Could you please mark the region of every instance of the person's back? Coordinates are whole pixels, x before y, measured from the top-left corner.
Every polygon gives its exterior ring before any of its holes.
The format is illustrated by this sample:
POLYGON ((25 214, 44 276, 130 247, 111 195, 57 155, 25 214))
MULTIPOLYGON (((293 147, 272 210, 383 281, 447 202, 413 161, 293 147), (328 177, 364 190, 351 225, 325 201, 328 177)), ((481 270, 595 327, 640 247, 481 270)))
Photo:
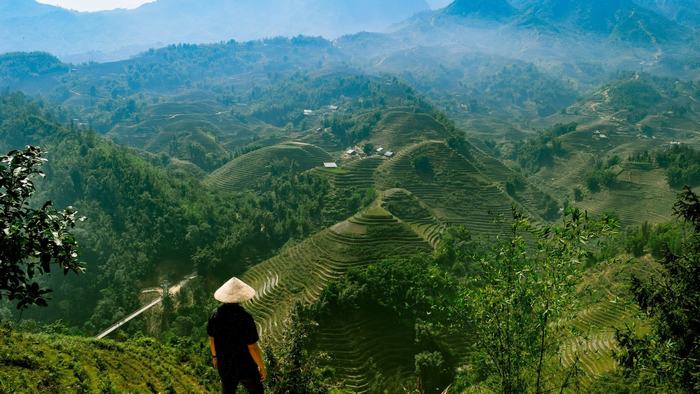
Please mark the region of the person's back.
POLYGON ((233 278, 216 291, 215 298, 223 303, 210 317, 207 328, 210 341, 214 367, 218 369, 225 394, 235 393, 239 383, 243 384, 250 393, 263 393, 263 387, 261 383, 264 379, 266 374, 260 349, 257 344, 259 338, 253 318, 239 303, 250 299, 254 296, 255 291, 237 278, 233 278))

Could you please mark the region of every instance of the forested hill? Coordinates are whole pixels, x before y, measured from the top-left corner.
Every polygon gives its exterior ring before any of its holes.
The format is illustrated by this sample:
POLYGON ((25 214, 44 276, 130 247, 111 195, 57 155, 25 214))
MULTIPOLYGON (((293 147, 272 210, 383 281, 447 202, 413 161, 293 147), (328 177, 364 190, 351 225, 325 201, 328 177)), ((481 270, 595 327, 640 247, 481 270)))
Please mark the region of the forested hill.
POLYGON ((139 289, 160 284, 163 279, 174 282, 193 271, 229 275, 242 272, 249 263, 269 254, 292 238, 301 238, 346 214, 345 208, 322 215, 316 214, 324 205, 325 179, 298 175, 282 167, 274 179, 263 176, 258 181, 266 187, 257 194, 240 194, 234 199, 226 193, 202 188, 199 180, 175 167, 166 168, 160 157, 116 145, 84 128, 61 126, 61 112, 45 109, 42 103, 33 101, 20 94, 3 94, 0 99, 0 147, 6 151, 29 144, 41 145, 47 152, 46 180, 38 183, 39 193, 36 200, 49 199, 59 206, 71 205, 88 218, 76 231, 81 247, 81 256, 88 264, 86 277, 51 277, 54 302, 49 310, 31 312, 25 316, 49 319, 59 316, 72 325, 83 327, 88 334, 106 327, 138 306, 139 289), (278 203, 284 197, 285 204, 278 203))
POLYGON ((215 42, 232 39, 249 40, 280 36, 294 36, 301 34, 326 37, 332 39, 341 35, 361 31, 383 31, 393 24, 429 8, 425 0, 385 0, 381 1, 361 0, 342 0, 330 2, 315 0, 276 1, 272 0, 239 1, 209 0, 205 7, 193 0, 161 0, 147 4, 133 10, 121 10, 91 13, 80 13, 37 3, 33 0, 3 0, 0 5, 0 52, 36 50, 49 51, 77 62, 124 59, 152 47, 184 42, 191 43, 215 42))

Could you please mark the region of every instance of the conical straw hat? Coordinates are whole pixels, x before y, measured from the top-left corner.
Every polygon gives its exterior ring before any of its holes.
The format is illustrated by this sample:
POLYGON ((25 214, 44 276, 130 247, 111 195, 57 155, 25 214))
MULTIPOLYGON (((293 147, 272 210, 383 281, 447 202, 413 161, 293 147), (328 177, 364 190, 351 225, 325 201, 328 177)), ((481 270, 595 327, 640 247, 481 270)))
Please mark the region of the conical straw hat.
POLYGON ((217 301, 228 304, 233 303, 241 303, 250 300, 255 296, 256 292, 254 289, 236 277, 233 277, 219 288, 214 294, 214 297, 217 301))

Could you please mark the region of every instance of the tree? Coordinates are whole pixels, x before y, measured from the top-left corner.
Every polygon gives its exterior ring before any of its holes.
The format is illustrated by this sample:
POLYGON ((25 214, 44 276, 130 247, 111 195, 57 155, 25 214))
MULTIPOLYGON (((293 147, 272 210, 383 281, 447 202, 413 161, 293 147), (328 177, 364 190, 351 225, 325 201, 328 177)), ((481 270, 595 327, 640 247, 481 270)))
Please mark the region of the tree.
POLYGON ((326 378, 319 367, 319 359, 308 351, 310 338, 317 324, 309 314, 309 310, 305 308, 298 302, 293 307, 291 314, 288 320, 289 326, 285 332, 281 343, 276 352, 270 346, 265 350, 269 375, 268 386, 270 392, 278 394, 324 394, 331 391, 326 378))
POLYGON ((575 310, 576 300, 576 285, 579 281, 590 247, 616 229, 615 219, 605 217, 599 220, 590 220, 585 213, 575 209, 568 209, 561 224, 553 227, 537 228, 515 210, 510 236, 485 253, 479 262, 478 273, 474 275, 463 297, 469 319, 475 334, 475 363, 490 377, 495 379, 494 388, 503 393, 541 393, 562 389, 570 385, 576 366, 563 366, 558 357, 564 331, 551 325, 575 310))
POLYGON ((425 156, 420 156, 413 159, 413 165, 416 170, 419 174, 428 175, 433 175, 433 166, 431 161, 429 157, 425 156))
POLYGON ((700 198, 687 186, 674 207, 674 214, 690 226, 690 234, 684 242, 681 252, 676 254, 667 245, 665 256, 661 260, 661 269, 648 277, 633 276, 631 282, 631 291, 641 309, 650 319, 652 329, 649 335, 639 338, 631 328, 616 332, 620 350, 617 355, 618 360, 628 377, 636 378, 643 387, 657 387, 663 391, 695 393, 700 391, 700 320, 700 198))
POLYGON ((76 221, 76 212, 70 207, 62 211, 55 210, 49 200, 38 209, 30 207, 30 199, 35 190, 35 186, 32 180, 34 176, 44 176, 39 168, 44 161, 40 147, 29 147, 21 151, 15 150, 0 158, 0 214, 0 300, 4 297, 17 302, 17 309, 25 309, 32 305, 47 306, 46 295, 52 290, 41 287, 35 280, 36 276, 51 272, 51 266, 55 265, 66 274, 70 272, 80 273, 84 271, 84 267, 78 260, 77 243, 71 233, 76 221))

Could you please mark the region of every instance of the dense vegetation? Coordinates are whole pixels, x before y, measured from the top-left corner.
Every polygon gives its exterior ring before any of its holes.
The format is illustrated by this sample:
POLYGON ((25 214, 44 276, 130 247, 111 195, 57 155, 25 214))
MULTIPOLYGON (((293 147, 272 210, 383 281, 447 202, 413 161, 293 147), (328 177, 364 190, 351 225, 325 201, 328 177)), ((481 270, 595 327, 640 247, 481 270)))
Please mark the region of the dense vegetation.
POLYGON ((660 267, 648 276, 633 276, 631 284, 631 292, 642 310, 651 320, 652 330, 648 335, 639 337, 630 329, 618 332, 618 337, 621 347, 619 360, 626 377, 630 378, 636 385, 643 387, 653 387, 663 391, 695 393, 700 387, 698 357, 700 357, 700 345, 699 341, 700 323, 698 319, 700 312, 700 257, 698 253, 700 242, 700 198, 688 188, 684 190, 674 208, 675 214, 689 230, 679 251, 675 252, 667 247, 660 261, 660 267))
POLYGON ((69 208, 61 212, 53 208, 50 201, 43 203, 41 209, 34 209, 29 206, 29 201, 35 190, 33 178, 44 175, 39 168, 42 162, 41 150, 33 146, 21 151, 13 151, 0 158, 0 207, 3 213, 3 230, 0 236, 0 302, 4 297, 17 304, 17 309, 25 309, 34 305, 47 306, 46 295, 52 290, 40 287, 34 277, 50 273, 53 264, 66 273, 81 273, 85 268, 78 262, 77 245, 72 232, 76 222, 76 213, 69 208))
MULTIPOLYGON (((677 188, 700 185, 697 124, 700 119, 700 84, 674 77, 697 79, 696 50, 672 47, 669 31, 687 38, 687 30, 626 2, 517 2, 517 9, 502 1, 457 1, 450 9, 417 16, 388 34, 364 33, 331 41, 305 36, 201 45, 173 45, 115 63, 69 65, 46 53, 0 54, 0 88, 20 89, 37 98, 7 91, 0 94, 0 153, 38 144, 45 151, 44 178, 32 178, 37 192, 19 211, 44 217, 61 215, 42 203, 73 207, 90 219, 72 226, 72 210, 65 212, 58 236, 73 269, 76 250, 88 270, 81 276, 44 275, 48 253, 35 260, 36 245, 56 245, 55 234, 3 230, 0 275, 6 277, 6 255, 12 251, 20 282, 0 280, 0 321, 19 319, 6 295, 23 295, 23 305, 49 303, 48 309, 28 309, 16 325, 0 327, 0 391, 157 392, 217 391, 216 375, 209 365, 203 326, 216 304, 210 293, 226 278, 237 274, 256 288, 258 297, 246 305, 258 322, 270 366, 269 391, 283 393, 369 392, 466 392, 564 392, 697 391, 697 198, 687 190, 675 210, 685 221, 667 222, 677 188), (111 335, 119 342, 86 340, 65 335, 91 335, 160 295, 162 303, 111 335), (675 76, 671 78, 616 70, 642 68, 675 76), (174 295, 166 290, 192 273, 197 275, 174 295), (629 226, 617 237, 615 217, 629 226), (10 239, 23 248, 5 248, 10 239)), ((1 183, 16 176, 1 163, 1 183)))
POLYGON ((52 200, 58 206, 73 206, 91 219, 77 226, 76 235, 81 244, 81 257, 87 264, 87 279, 70 279, 62 283, 52 282, 56 307, 42 314, 45 319, 60 316, 72 324, 81 324, 90 317, 85 328, 89 333, 106 326, 139 304, 136 298, 140 284, 157 277, 158 262, 173 261, 176 268, 169 280, 180 280, 176 276, 197 270, 202 274, 227 275, 242 271, 247 264, 270 254, 291 239, 299 239, 350 214, 357 206, 326 207, 327 180, 311 175, 298 175, 283 164, 269 176, 259 179, 259 192, 234 195, 203 189, 195 178, 183 173, 173 173, 159 166, 158 160, 107 142, 92 132, 65 128, 51 120, 54 116, 20 95, 4 95, 2 99, 3 122, 0 132, 2 146, 22 146, 26 144, 40 144, 48 150, 45 180, 38 183, 40 199, 52 200))

